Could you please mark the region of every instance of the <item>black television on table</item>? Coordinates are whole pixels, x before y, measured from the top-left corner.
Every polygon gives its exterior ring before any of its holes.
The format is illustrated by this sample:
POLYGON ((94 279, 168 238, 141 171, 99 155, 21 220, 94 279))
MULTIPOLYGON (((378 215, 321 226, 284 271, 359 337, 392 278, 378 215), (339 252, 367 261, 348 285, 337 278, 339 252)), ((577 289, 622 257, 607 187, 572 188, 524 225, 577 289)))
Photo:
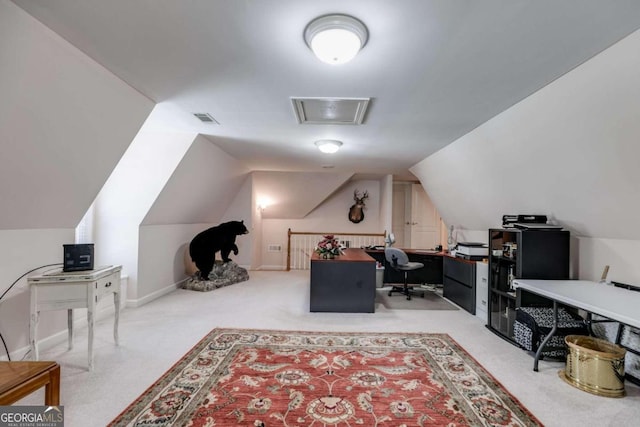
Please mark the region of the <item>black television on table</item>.
POLYGON ((91 270, 94 270, 94 244, 63 244, 63 272, 67 272, 91 270))

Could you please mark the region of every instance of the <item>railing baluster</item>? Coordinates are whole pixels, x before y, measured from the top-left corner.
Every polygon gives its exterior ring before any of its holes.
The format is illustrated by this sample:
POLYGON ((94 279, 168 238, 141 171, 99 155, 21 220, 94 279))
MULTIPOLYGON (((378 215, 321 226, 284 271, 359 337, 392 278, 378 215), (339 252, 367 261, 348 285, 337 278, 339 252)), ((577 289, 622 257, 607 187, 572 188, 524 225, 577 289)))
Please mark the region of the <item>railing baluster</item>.
POLYGON ((340 241, 350 241, 350 248, 359 248, 369 246, 385 245, 384 239, 387 233, 362 233, 346 234, 323 232, 325 233, 307 232, 294 232, 288 229, 287 259, 290 260, 287 266, 291 269, 306 270, 310 269, 310 258, 318 242, 322 239, 324 235, 334 235, 340 241))

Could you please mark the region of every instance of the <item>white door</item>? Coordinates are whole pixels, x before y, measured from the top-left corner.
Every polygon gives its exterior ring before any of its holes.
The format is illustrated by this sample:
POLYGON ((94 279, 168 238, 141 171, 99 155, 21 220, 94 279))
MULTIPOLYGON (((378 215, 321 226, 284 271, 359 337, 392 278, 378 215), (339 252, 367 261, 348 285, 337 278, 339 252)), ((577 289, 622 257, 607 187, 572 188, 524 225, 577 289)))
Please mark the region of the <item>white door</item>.
POLYGON ((411 189, 411 221, 410 219, 411 248, 432 249, 441 244, 441 219, 439 214, 434 205, 420 184, 412 184, 411 189))

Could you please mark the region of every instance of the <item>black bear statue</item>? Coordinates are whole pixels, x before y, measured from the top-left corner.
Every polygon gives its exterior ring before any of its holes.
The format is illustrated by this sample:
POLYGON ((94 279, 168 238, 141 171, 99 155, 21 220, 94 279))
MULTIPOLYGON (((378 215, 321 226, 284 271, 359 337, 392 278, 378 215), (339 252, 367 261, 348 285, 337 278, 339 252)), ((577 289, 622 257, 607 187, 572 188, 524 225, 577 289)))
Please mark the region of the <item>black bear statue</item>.
POLYGON ((220 251, 222 261, 225 263, 231 261, 229 255, 232 251, 236 256, 238 253, 238 248, 235 243, 236 236, 250 233, 242 221, 229 221, 210 228, 197 234, 190 243, 189 248, 189 254, 199 271, 201 280, 209 280, 209 274, 212 270, 215 263, 215 253, 220 251))

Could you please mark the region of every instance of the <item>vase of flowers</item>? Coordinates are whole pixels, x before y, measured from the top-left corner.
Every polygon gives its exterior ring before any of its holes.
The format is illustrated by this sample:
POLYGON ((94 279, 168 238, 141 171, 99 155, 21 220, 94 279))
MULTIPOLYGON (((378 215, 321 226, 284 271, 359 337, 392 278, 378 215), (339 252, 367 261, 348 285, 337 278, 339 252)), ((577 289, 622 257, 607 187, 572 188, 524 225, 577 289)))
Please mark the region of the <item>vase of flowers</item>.
POLYGON ((322 258, 327 259, 331 259, 342 254, 338 240, 332 235, 323 235, 323 240, 319 242, 314 251, 319 254, 322 258))

